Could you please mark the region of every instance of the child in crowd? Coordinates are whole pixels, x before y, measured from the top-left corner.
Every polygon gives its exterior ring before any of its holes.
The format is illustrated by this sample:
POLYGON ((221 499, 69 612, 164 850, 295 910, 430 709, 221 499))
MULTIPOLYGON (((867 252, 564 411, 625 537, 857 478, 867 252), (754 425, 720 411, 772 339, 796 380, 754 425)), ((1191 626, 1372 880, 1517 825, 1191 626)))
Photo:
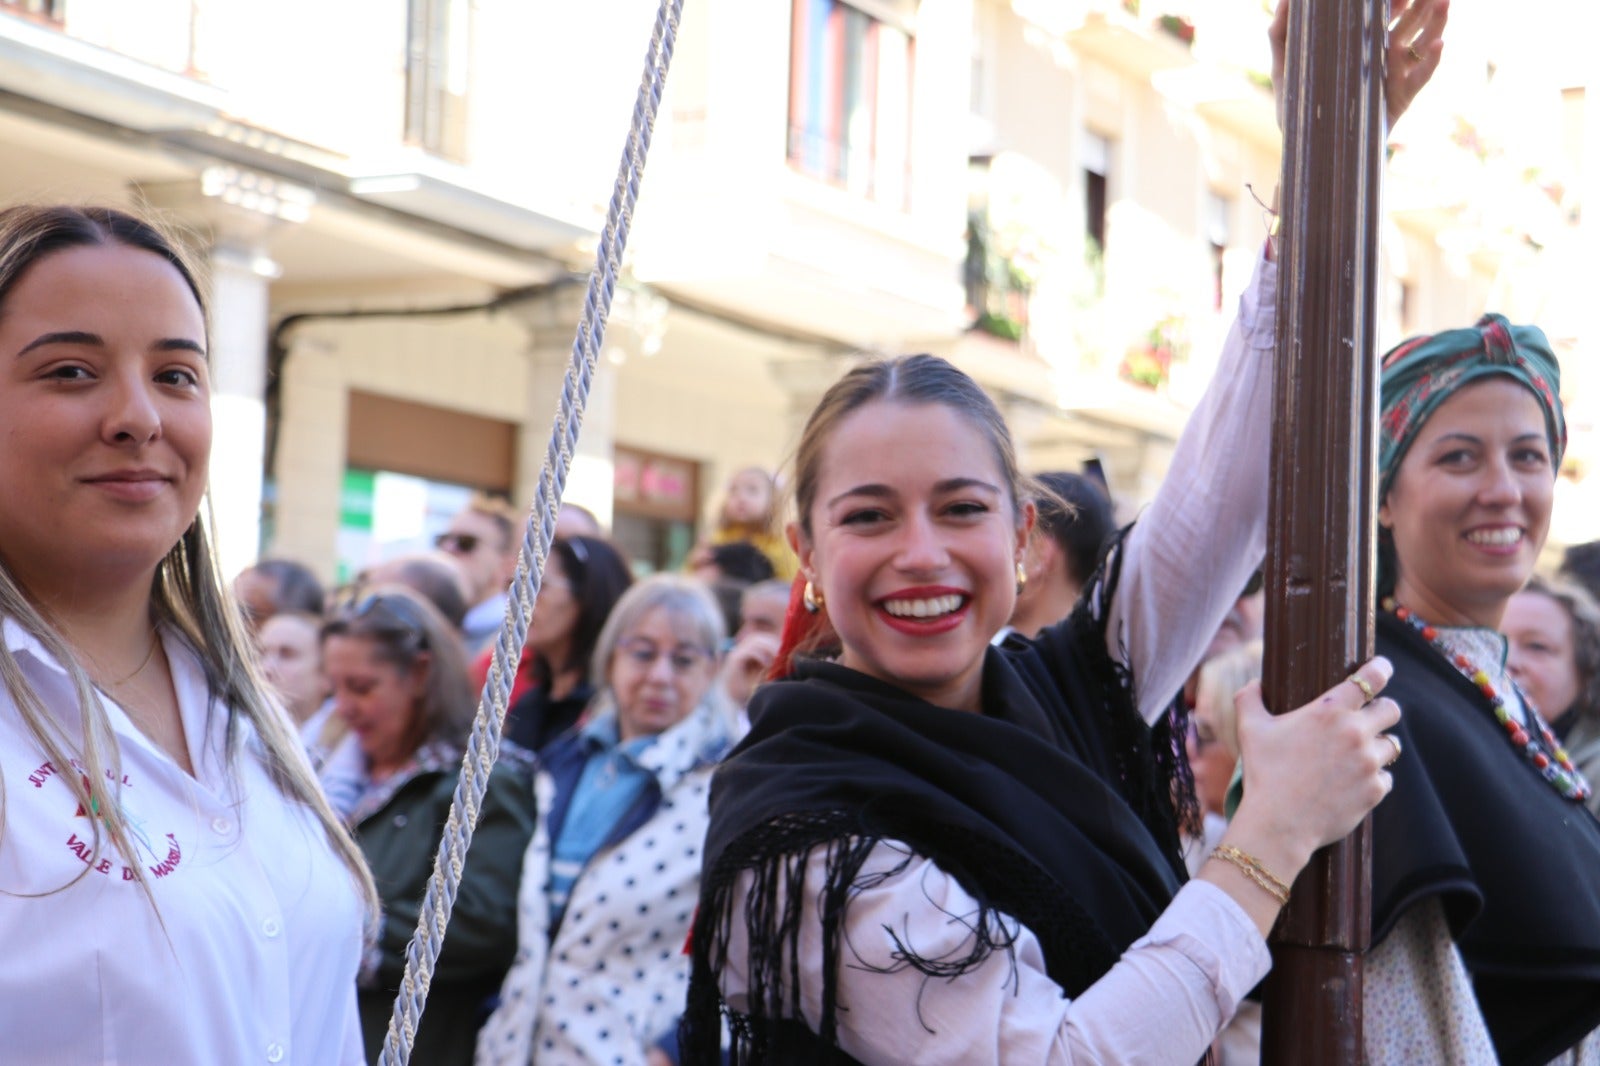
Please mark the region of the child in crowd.
POLYGON ((701 546, 691 564, 698 565, 700 557, 708 555, 708 548, 740 541, 754 545, 771 561, 775 575, 789 581, 795 574, 796 562, 781 530, 776 483, 772 475, 761 467, 751 466, 739 470, 729 479, 716 527, 706 544, 701 546))

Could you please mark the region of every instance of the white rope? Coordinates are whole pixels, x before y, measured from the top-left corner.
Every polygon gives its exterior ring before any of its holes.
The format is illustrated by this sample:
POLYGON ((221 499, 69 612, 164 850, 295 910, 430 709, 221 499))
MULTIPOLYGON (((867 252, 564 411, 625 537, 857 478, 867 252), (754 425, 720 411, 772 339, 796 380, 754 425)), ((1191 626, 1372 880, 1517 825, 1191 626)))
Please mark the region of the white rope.
POLYGON ((600 240, 537 492, 524 530, 506 614, 493 650, 492 663, 474 722, 416 931, 406 951, 406 966, 380 1058, 380 1066, 406 1066, 453 905, 490 771, 496 760, 512 682, 527 632, 531 609, 539 590, 559 508, 602 342, 657 112, 676 37, 683 0, 662 0, 647 54, 645 72, 635 104, 631 126, 600 240))

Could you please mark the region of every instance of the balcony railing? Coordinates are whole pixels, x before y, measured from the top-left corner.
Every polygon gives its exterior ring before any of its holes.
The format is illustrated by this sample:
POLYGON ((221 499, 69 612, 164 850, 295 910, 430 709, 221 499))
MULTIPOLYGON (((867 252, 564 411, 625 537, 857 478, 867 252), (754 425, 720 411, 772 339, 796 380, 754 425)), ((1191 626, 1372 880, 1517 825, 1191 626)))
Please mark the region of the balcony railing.
POLYGON ((964 280, 969 320, 971 328, 1005 340, 1021 342, 1027 335, 1033 281, 1014 259, 996 248, 988 217, 976 212, 969 216, 964 280))

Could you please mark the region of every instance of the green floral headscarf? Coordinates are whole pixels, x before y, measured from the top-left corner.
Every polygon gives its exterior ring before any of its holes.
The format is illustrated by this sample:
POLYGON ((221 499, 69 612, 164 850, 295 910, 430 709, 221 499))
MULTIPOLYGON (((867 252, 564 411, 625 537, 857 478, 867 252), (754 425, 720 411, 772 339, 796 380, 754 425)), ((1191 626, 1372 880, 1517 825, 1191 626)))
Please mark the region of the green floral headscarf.
POLYGON ((1560 367, 1544 333, 1535 326, 1513 326, 1501 314, 1484 314, 1473 328, 1451 330, 1409 339, 1388 352, 1382 362, 1380 435, 1379 439, 1380 501, 1386 497, 1399 466, 1421 428, 1442 402, 1466 385, 1493 375, 1505 376, 1529 388, 1543 408, 1554 468, 1558 469, 1568 440, 1560 396, 1560 367))

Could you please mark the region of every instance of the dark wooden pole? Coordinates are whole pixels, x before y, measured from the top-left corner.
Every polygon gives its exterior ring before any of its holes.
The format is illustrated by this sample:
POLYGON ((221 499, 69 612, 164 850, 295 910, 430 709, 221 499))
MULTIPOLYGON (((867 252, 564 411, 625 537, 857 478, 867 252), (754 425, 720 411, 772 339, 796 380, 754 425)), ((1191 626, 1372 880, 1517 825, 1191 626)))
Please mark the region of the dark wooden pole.
MULTIPOLYGON (((1384 137, 1383 74, 1387 0, 1293 0, 1288 33, 1284 164, 1279 206, 1284 223, 1279 251, 1278 340, 1267 563, 1265 695, 1269 706, 1281 712, 1311 701, 1372 654, 1376 397, 1375 309, 1379 191, 1384 137)), ((1265 1066, 1342 1066, 1361 1062, 1361 960, 1370 936, 1369 837, 1365 823, 1351 838, 1318 853, 1293 886, 1293 896, 1272 937, 1273 968, 1266 987, 1262 1056, 1265 1066)))

